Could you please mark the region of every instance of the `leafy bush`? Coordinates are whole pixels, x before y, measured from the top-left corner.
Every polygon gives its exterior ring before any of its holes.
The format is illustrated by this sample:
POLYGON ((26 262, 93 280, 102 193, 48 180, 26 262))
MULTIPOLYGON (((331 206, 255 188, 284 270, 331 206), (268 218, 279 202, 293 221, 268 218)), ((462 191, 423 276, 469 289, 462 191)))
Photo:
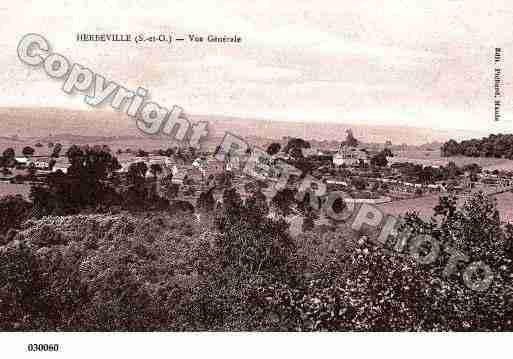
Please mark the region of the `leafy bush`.
POLYGON ((24 199, 20 194, 15 196, 8 196, 0 198, 0 235, 7 233, 11 228, 16 228, 24 221, 29 218, 32 208, 32 204, 24 199))
POLYGON ((196 222, 181 213, 158 212, 59 216, 48 216, 27 221, 7 233, 0 247, 0 330, 93 330, 97 331, 166 330, 213 330, 234 331, 243 330, 306 331, 329 330, 374 331, 513 330, 511 270, 513 226, 501 226, 493 201, 479 194, 459 209, 451 198, 441 200, 435 211, 435 218, 426 221, 411 213, 404 222, 413 234, 430 234, 443 244, 449 244, 467 253, 471 260, 482 260, 493 266, 494 280, 486 292, 473 291, 466 287, 457 271, 449 278, 441 274, 448 261, 445 253, 430 265, 419 265, 411 256, 374 245, 344 224, 329 232, 321 226, 292 239, 285 221, 269 218, 266 200, 257 191, 244 202, 232 188, 224 192, 223 208, 215 209, 215 221, 196 222))

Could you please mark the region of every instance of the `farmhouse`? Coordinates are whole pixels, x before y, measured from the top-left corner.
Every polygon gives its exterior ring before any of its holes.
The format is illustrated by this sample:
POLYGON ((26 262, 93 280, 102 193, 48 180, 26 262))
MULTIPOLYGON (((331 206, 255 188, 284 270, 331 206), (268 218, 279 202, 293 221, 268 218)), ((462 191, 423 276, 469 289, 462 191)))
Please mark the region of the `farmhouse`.
POLYGON ((38 169, 44 170, 45 169, 49 168, 49 162, 48 162, 44 160, 37 160, 35 161, 30 161, 28 165, 32 164, 38 169))
POLYGON ((54 166, 52 170, 52 172, 56 172, 60 170, 61 171, 65 174, 67 173, 68 169, 68 167, 66 166, 62 166, 58 165, 60 166, 54 166))
POLYGON ((363 150, 356 147, 341 145, 338 152, 333 157, 333 164, 337 166, 345 165, 348 166, 356 166, 362 163, 369 163, 369 157, 367 152, 363 150))
POLYGON ((28 166, 28 165, 30 162, 28 158, 26 157, 15 157, 15 159, 16 163, 20 166, 28 166))

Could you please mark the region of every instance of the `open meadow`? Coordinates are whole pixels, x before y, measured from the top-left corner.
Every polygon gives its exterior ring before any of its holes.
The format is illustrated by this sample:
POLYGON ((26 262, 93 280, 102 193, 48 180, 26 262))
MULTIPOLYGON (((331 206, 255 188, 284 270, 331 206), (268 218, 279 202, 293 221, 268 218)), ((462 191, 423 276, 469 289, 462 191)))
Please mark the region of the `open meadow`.
POLYGON ((447 157, 442 157, 439 150, 427 151, 429 150, 408 150, 404 151, 394 151, 394 157, 390 159, 390 163, 403 162, 411 162, 424 165, 425 166, 445 166, 450 162, 454 162, 459 167, 475 163, 484 169, 493 171, 494 169, 508 171, 513 170, 513 160, 500 158, 470 157, 461 156, 447 157))
POLYGON ((18 184, 4 183, 0 182, 0 198, 6 196, 10 196, 19 194, 23 196, 26 200, 29 198, 30 190, 30 185, 24 184, 18 184))

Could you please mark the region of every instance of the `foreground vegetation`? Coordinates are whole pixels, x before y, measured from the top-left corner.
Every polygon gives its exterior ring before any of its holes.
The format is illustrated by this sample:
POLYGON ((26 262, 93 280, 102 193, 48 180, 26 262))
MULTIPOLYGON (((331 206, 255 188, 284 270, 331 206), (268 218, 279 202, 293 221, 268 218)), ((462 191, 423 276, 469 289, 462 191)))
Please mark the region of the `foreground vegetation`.
POLYGON ((315 227, 293 239, 284 220, 267 218, 269 207, 258 191, 244 203, 232 187, 225 191, 223 205, 215 210, 209 204, 195 210, 202 216, 197 222, 179 212, 160 212, 51 216, 25 221, 3 235, 0 250, 0 330, 119 331, 152 330, 180 331, 217 330, 235 331, 258 330, 300 331, 321 330, 512 330, 511 261, 511 227, 501 227, 493 202, 480 195, 459 210, 448 199, 441 202, 432 221, 424 222, 412 212, 406 224, 418 233, 429 233, 444 243, 457 236, 451 244, 463 250, 474 260, 483 260, 492 265, 495 277, 492 286, 485 292, 472 291, 464 285, 458 272, 448 278, 440 274, 447 260, 426 266, 419 265, 409 256, 375 246, 345 225, 315 227))

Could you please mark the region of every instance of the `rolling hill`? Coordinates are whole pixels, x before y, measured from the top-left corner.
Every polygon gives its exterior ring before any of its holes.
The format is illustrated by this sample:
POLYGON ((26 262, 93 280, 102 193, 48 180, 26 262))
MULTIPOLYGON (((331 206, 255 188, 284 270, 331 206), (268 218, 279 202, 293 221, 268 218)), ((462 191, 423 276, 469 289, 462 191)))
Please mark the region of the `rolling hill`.
MULTIPOLYGON (((223 136, 226 131, 245 137, 271 139, 280 139, 287 136, 330 141, 339 141, 345 139, 345 130, 351 128, 356 138, 364 142, 380 143, 390 140, 394 144, 400 144, 404 143, 418 145, 435 141, 445 141, 451 138, 460 139, 475 137, 483 137, 486 133, 464 130, 444 130, 399 126, 375 126, 344 123, 274 121, 260 119, 250 119, 211 115, 187 115, 193 122, 202 121, 208 121, 211 137, 219 138, 223 136)), ((130 117, 123 113, 107 110, 74 110, 61 108, 5 107, 0 109, 0 136, 5 137, 16 135, 22 138, 30 137, 43 139, 57 136, 69 138, 92 137, 100 138, 144 137, 145 135, 139 131, 130 117)))

